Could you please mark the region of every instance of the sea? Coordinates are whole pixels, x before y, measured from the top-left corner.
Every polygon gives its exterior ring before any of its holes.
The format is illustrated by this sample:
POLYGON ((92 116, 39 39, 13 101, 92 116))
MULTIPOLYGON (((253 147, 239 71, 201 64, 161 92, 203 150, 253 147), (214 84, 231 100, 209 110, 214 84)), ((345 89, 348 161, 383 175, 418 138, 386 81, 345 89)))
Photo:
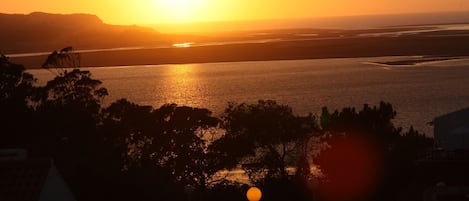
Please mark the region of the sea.
MULTIPOLYGON (((156 108, 168 103, 210 109, 215 116, 222 115, 229 102, 240 103, 255 103, 259 100, 274 100, 281 104, 289 105, 297 115, 314 114, 319 115, 322 107, 328 107, 330 111, 347 107, 355 107, 359 110, 365 104, 378 105, 380 101, 390 102, 398 113, 393 123, 406 129, 411 126, 429 136, 434 135, 431 123, 435 117, 461 109, 469 107, 469 58, 461 57, 449 59, 430 61, 422 56, 393 56, 381 57, 267 61, 156 65, 94 67, 82 69, 91 71, 92 77, 102 81, 102 86, 108 88, 109 94, 103 104, 108 105, 122 97, 140 105, 150 105, 156 108), (416 60, 413 64, 390 65, 385 63, 400 64, 393 61, 407 61, 416 60)), ((38 79, 37 85, 44 85, 56 75, 55 70, 32 69, 28 71, 38 79)))

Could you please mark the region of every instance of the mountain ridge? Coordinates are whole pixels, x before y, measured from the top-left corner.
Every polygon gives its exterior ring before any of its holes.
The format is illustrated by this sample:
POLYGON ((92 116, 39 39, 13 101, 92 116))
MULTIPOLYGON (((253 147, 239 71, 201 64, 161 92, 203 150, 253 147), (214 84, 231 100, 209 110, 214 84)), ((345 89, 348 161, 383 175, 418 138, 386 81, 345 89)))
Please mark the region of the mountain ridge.
POLYGON ((3 53, 16 53, 36 51, 49 51, 67 46, 73 46, 78 49, 101 48, 108 48, 128 46, 153 45, 168 44, 166 36, 158 32, 151 28, 133 25, 112 25, 104 23, 98 16, 90 14, 55 14, 39 12, 34 12, 29 14, 10 14, 0 13, 0 43, 0 51, 3 53))

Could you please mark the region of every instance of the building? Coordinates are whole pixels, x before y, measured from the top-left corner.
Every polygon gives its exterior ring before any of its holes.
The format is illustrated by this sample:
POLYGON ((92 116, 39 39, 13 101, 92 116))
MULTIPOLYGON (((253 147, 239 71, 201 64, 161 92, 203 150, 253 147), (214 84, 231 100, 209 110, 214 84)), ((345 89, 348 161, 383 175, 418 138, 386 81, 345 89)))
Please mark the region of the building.
POLYGON ((458 201, 469 200, 469 166, 469 108, 459 110, 435 118, 433 122, 434 128, 434 133, 435 149, 431 157, 417 161, 416 166, 417 181, 419 192, 423 192, 423 201, 458 201))
POLYGON ((465 151, 469 150, 469 108, 465 108, 460 110, 443 115, 435 118, 433 122, 434 126, 434 137, 437 148, 450 152, 454 151, 465 150, 465 151))
POLYGON ((0 150, 0 200, 3 201, 75 201, 75 199, 64 180, 59 173, 51 159, 26 159, 26 152, 22 150, 16 150, 0 150))

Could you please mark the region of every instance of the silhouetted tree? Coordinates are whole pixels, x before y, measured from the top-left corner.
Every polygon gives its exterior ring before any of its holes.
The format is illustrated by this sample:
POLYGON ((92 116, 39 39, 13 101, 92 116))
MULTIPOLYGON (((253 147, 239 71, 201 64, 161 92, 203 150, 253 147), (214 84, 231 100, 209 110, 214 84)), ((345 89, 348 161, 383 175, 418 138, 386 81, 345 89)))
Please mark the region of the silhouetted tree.
POLYGON ((395 127, 392 121, 396 117, 396 112, 390 103, 380 102, 379 106, 371 107, 366 103, 360 111, 357 111, 352 107, 343 108, 340 112, 336 110, 331 114, 326 107, 322 109, 322 112, 320 116, 320 123, 323 133, 325 133, 342 136, 345 135, 349 137, 358 137, 370 139, 377 143, 385 149, 389 148, 400 136, 402 128, 398 127, 395 127))
POLYGON ((388 171, 381 192, 381 197, 395 197, 402 200, 406 198, 409 200, 421 199, 421 196, 424 189, 419 189, 415 182, 418 180, 418 175, 421 175, 420 170, 416 165, 418 160, 426 160, 432 152, 433 143, 433 139, 428 137, 416 130, 411 126, 408 131, 402 134, 400 138, 396 141, 391 150, 388 157, 389 162, 387 164, 388 171))
POLYGON ((56 77, 40 89, 41 93, 35 115, 37 139, 34 149, 35 153, 41 155, 52 156, 61 172, 68 181, 77 194, 83 195, 82 199, 88 199, 90 194, 89 181, 101 168, 96 161, 107 160, 101 157, 102 140, 97 132, 97 128, 102 100, 107 94, 107 89, 100 87, 101 81, 93 79, 89 71, 82 71, 77 68, 56 77))
POLYGON ((232 168, 239 164, 243 164, 243 168, 249 172, 251 177, 255 180, 254 176, 266 178, 271 178, 288 179, 287 167, 296 165, 299 144, 317 128, 315 118, 311 115, 303 117, 294 115, 291 108, 286 105, 282 105, 270 100, 261 100, 256 104, 230 104, 222 117, 226 133, 222 138, 215 142, 212 148, 214 152, 224 157, 223 165, 227 168, 232 168))
POLYGON ((0 146, 17 146, 24 145, 26 140, 24 134, 29 132, 29 127, 28 126, 31 122, 32 111, 29 105, 33 93, 35 89, 33 86, 35 79, 31 74, 27 73, 22 65, 15 64, 10 62, 7 57, 2 54, 0 56, 0 127, 2 131, 0 133, 0 146))
POLYGON ((41 94, 37 108, 39 121, 41 119, 41 127, 47 127, 47 132, 65 141, 79 143, 77 140, 84 140, 84 136, 93 134, 97 123, 102 100, 107 94, 107 89, 100 87, 101 81, 92 79, 90 71, 83 71, 76 69, 56 77, 47 83, 46 86, 41 88, 41 94))
MULTIPOLYGON (((55 51, 51 54, 49 56, 43 67, 54 68, 61 68, 74 67, 70 72, 66 70, 59 74, 51 81, 47 82, 46 86, 42 87, 38 99, 39 110, 52 110, 70 112, 87 113, 96 123, 101 106, 102 101, 108 93, 106 88, 101 87, 102 82, 91 77, 90 71, 83 71, 76 68, 78 67, 75 63, 79 54, 70 52, 74 49, 70 47, 66 47, 59 52, 55 51)), ((73 115, 77 113, 69 113, 73 115)))
POLYGON ((347 108, 331 113, 324 107, 320 119, 324 142, 328 147, 313 159, 315 165, 319 166, 325 177, 321 179, 319 191, 325 200, 344 200, 388 198, 394 200, 398 191, 408 180, 413 173, 413 161, 417 158, 417 154, 426 150, 431 141, 411 127, 407 133, 402 134, 402 128, 395 127, 392 121, 397 115, 391 104, 382 102, 377 106, 371 107, 365 104, 359 112, 353 108, 347 108))
POLYGON ((405 133, 391 122, 397 115, 391 104, 382 102, 377 106, 372 107, 365 105, 359 112, 353 108, 347 108, 331 113, 324 107, 318 121, 313 115, 301 116, 295 115, 289 106, 261 100, 254 104, 229 104, 221 119, 214 117, 209 110, 168 104, 156 109, 150 106, 141 106, 121 98, 103 110, 102 102, 107 93, 100 80, 93 79, 90 72, 78 70, 80 58, 70 46, 50 55, 42 68, 59 69, 56 77, 42 87, 34 87, 35 78, 24 70, 23 66, 11 63, 4 55, 0 56, 0 147, 24 147, 29 149, 32 155, 52 157, 80 200, 101 200, 111 198, 115 200, 185 200, 184 189, 195 187, 193 200, 218 200, 228 193, 238 199, 244 199, 244 193, 247 187, 223 182, 215 186, 212 176, 220 170, 233 168, 241 164, 255 182, 263 188, 267 200, 303 200, 299 186, 310 185, 312 161, 325 175, 319 179, 319 198, 337 200, 396 198, 394 194, 402 189, 411 179, 416 170, 413 164, 432 145, 432 140, 412 128, 405 133), (289 166, 296 166, 297 176, 292 180, 287 170, 289 166), (336 197, 324 196, 332 192, 336 197))
MULTIPOLYGON (((59 74, 52 80, 47 82, 46 86, 40 88, 37 97, 36 108, 39 116, 38 119, 42 121, 40 125, 48 128, 47 132, 64 141, 79 143, 75 140, 84 140, 84 136, 93 134, 99 119, 99 114, 101 107, 102 100, 108 95, 107 90, 101 86, 101 81, 93 79, 89 71, 83 71, 75 68, 69 71, 65 70, 59 74)), ((71 53, 72 47, 63 48, 60 52, 55 51, 49 56, 43 67, 56 68, 79 67, 74 65, 70 66, 69 62, 74 63, 77 53, 71 53)))
POLYGON ((47 82, 45 86, 39 87, 35 94, 35 101, 31 104, 35 107, 34 118, 34 122, 35 134, 31 137, 36 141, 32 147, 32 153, 36 155, 53 157, 57 165, 61 172, 78 194, 84 195, 89 191, 85 185, 88 179, 97 172, 100 168, 96 162, 102 160, 100 152, 102 144, 102 140, 97 132, 97 126, 100 122, 100 113, 102 101, 107 94, 107 90, 101 86, 101 81, 94 79, 89 71, 83 71, 78 69, 64 70, 69 67, 80 67, 78 66, 70 66, 60 60, 67 58, 67 54, 72 48, 64 48, 58 56, 56 52, 52 53, 47 62, 54 65, 46 66, 53 69, 61 69, 55 78, 47 82))
POLYGON ((145 106, 140 106, 129 102, 125 100, 119 100, 104 110, 104 125, 108 136, 114 136, 115 142, 114 146, 120 151, 123 161, 122 167, 124 171, 131 172, 151 169, 159 171, 159 174, 166 173, 166 178, 178 183, 185 185, 191 185, 198 188, 206 188, 209 184, 210 176, 218 170, 211 164, 215 156, 209 154, 208 149, 209 143, 206 135, 211 134, 211 130, 216 128, 219 122, 218 118, 211 116, 211 112, 205 109, 192 108, 188 107, 181 107, 174 104, 165 105, 157 109, 145 106))
POLYGON ((45 69, 53 70, 57 70, 57 75, 62 75, 66 72, 66 68, 79 68, 81 64, 81 58, 79 53, 74 52, 74 51, 73 47, 69 46, 64 48, 59 51, 54 51, 50 54, 48 56, 46 60, 42 65, 41 67, 45 69))
POLYGON ((215 156, 208 152, 209 140, 212 130, 217 127, 219 123, 219 119, 211 116, 211 112, 206 109, 193 108, 173 104, 169 105, 165 105, 154 111, 154 112, 160 120, 164 120, 164 130, 160 137, 161 141, 157 138, 157 143, 153 144, 153 150, 159 149, 163 148, 163 152, 156 152, 154 157, 156 158, 159 165, 163 167, 169 168, 178 181, 198 187, 206 187, 211 176, 218 170, 212 163, 216 159, 215 156))

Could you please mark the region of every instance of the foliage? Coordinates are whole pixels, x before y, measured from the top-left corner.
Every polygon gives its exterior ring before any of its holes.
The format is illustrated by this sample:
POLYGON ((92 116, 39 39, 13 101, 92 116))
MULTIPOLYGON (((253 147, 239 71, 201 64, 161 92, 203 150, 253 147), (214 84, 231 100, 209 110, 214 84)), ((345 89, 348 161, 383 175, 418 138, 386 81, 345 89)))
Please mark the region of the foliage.
POLYGON ((200 187, 204 187, 208 185, 208 179, 216 171, 210 164, 213 159, 208 152, 208 145, 205 139, 206 131, 217 126, 219 121, 216 117, 211 117, 211 112, 205 109, 192 108, 188 107, 181 107, 174 104, 165 105, 157 109, 136 105, 124 100, 119 100, 104 110, 104 127, 107 127, 109 134, 113 136, 117 141, 116 147, 121 151, 124 161, 123 166, 124 170, 143 168, 147 165, 154 168, 167 171, 167 173, 173 176, 175 181, 200 187))
POLYGON ((396 140, 400 135, 402 129, 393 125, 392 120, 396 117, 396 112, 390 103, 380 102, 379 107, 375 106, 371 107, 366 103, 361 110, 357 112, 355 108, 351 107, 343 108, 339 113, 338 109, 331 114, 326 107, 323 108, 320 117, 320 125, 323 131, 326 132, 337 135, 345 134, 349 136, 371 138, 382 145, 385 149, 396 140))
POLYGON ((62 107, 69 106, 79 108, 88 109, 95 113, 99 112, 102 100, 108 94, 106 89, 98 86, 100 86, 102 82, 91 78, 91 73, 88 71, 84 71, 77 69, 75 69, 69 72, 66 72, 62 75, 56 77, 52 80, 48 82, 46 86, 42 88, 45 92, 41 98, 42 104, 46 105, 49 104, 58 107, 62 107))
POLYGON ((297 153, 299 142, 307 137, 316 128, 315 119, 312 115, 302 117, 294 115, 291 108, 286 105, 282 105, 270 100, 261 100, 256 104, 230 104, 226 110, 223 117, 223 127, 227 133, 220 139, 214 143, 213 150, 217 153, 225 157, 224 166, 230 168, 240 163, 249 168, 245 168, 248 172, 252 172, 252 176, 261 175, 266 178, 278 177, 283 178, 288 178, 287 166, 294 164, 297 158, 297 153))
MULTIPOLYGON (((102 82, 92 78, 90 71, 84 71, 76 68, 69 71, 65 70, 57 75, 53 80, 48 81, 44 87, 40 87, 35 95, 37 99, 36 107, 37 115, 41 117, 39 122, 40 127, 44 128, 43 132, 61 139, 70 142, 85 142, 92 139, 96 129, 103 99, 108 93, 106 88, 101 87, 102 82), (70 138, 76 138, 74 141, 70 138)), ((80 67, 75 65, 70 66, 69 62, 73 63, 79 58, 76 53, 70 52, 74 49, 68 47, 63 49, 59 52, 55 51, 50 54, 43 67, 59 68, 72 67, 80 67)))
POLYGON ((22 65, 11 63, 6 56, 0 54, 0 127, 2 130, 0 136, 0 145, 5 145, 10 144, 9 146, 17 145, 19 143, 25 138, 23 134, 28 132, 28 128, 23 125, 28 124, 32 121, 31 114, 31 109, 28 104, 30 102, 32 94, 35 89, 33 86, 35 79, 31 74, 27 73, 22 65))
MULTIPOLYGON (((96 138, 96 125, 98 124, 102 101, 108 94, 106 89, 101 86, 101 81, 94 79, 89 71, 83 71, 76 68, 69 71, 65 70, 59 74, 52 80, 48 81, 46 85, 38 88, 34 94, 35 99, 32 104, 35 108, 35 114, 37 131, 42 134, 38 136, 45 144, 40 145, 47 147, 44 151, 44 153, 52 154, 56 153, 62 155, 74 153, 74 155, 84 154, 77 150, 84 150, 77 148, 85 144, 95 144, 96 138)), ((63 60, 69 58, 74 58, 71 47, 66 47, 59 52, 55 51, 47 58, 48 67, 60 68, 67 67, 63 60)), ((91 154, 91 150, 87 150, 87 154, 91 154)))
POLYGON ((24 66, 9 62, 8 58, 4 55, 0 55, 0 101, 3 107, 6 104, 20 104, 21 106, 25 106, 26 102, 30 95, 32 91, 32 86, 35 81, 34 77, 30 74, 25 72, 24 66))
POLYGON ((196 200, 218 200, 229 194, 234 201, 244 199, 244 193, 248 186, 226 182, 213 181, 212 176, 221 170, 231 169, 241 165, 247 171, 253 182, 264 189, 266 199, 279 200, 308 200, 304 193, 310 190, 311 182, 316 181, 311 172, 312 162, 321 169, 324 177, 320 178, 321 191, 331 185, 344 189, 351 186, 358 193, 361 189, 358 180, 365 181, 364 185, 377 184, 378 189, 374 189, 381 198, 390 196, 398 190, 402 183, 408 183, 414 170, 413 162, 422 156, 432 143, 431 139, 411 128, 405 133, 391 122, 397 114, 391 104, 382 102, 377 106, 364 105, 359 111, 350 107, 330 113, 325 107, 317 120, 313 115, 298 116, 294 114, 291 107, 268 100, 261 100, 254 104, 229 104, 221 118, 214 117, 209 110, 169 104, 156 108, 138 105, 125 99, 118 100, 103 109, 103 99, 108 95, 100 80, 93 79, 89 71, 67 68, 79 66, 79 55, 70 47, 52 53, 44 64, 44 68, 62 68, 55 78, 42 87, 34 87, 35 78, 24 70, 23 66, 11 63, 4 55, 0 56, 0 125, 2 129, 0 140, 0 147, 23 147, 29 149, 32 156, 52 157, 74 192, 83 200, 101 200, 111 198, 115 200, 182 200, 189 198, 196 200), (287 167, 296 167, 297 177, 291 177, 287 167), (194 186, 192 196, 183 193, 194 186))
POLYGON ((317 190, 323 199, 338 199, 342 200, 355 199, 373 199, 385 197, 392 198, 402 187, 401 183, 408 183, 415 170, 412 169, 414 160, 418 159, 420 154, 427 150, 432 144, 432 140, 412 128, 402 135, 402 128, 395 127, 392 121, 397 114, 390 103, 380 102, 379 106, 371 107, 365 104, 359 112, 354 108, 345 108, 340 111, 329 112, 327 108, 323 108, 320 118, 320 123, 327 148, 322 150, 320 154, 315 156, 313 160, 315 165, 319 167, 325 177, 320 179, 320 186, 317 190))
POLYGON ((52 69, 50 68, 57 70, 57 75, 62 75, 66 72, 65 68, 79 68, 80 66, 81 61, 80 54, 74 52, 73 48, 69 46, 64 48, 59 51, 54 51, 50 54, 48 56, 46 60, 42 65, 41 67, 45 69, 52 69))

